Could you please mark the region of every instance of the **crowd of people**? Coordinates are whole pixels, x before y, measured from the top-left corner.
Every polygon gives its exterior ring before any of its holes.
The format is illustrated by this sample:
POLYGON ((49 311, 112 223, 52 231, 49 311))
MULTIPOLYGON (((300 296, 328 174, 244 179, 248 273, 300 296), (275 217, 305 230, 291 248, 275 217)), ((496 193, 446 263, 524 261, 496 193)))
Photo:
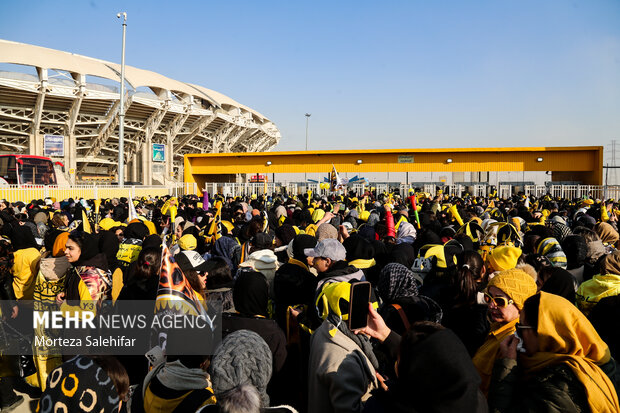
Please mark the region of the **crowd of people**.
MULTIPOLYGON (((155 301, 161 289, 162 262, 169 259, 177 265, 201 306, 222 305, 222 341, 212 354, 186 355, 174 349, 184 343, 171 343, 156 362, 144 356, 64 355, 60 353, 21 355, 0 354, 0 399, 2 411, 11 411, 24 401, 14 390, 24 384, 34 393, 40 412, 311 412, 620 412, 618 389, 620 374, 615 359, 620 356, 620 258, 617 203, 612 200, 538 198, 521 194, 505 199, 413 191, 406 194, 279 194, 230 197, 189 195, 177 198, 33 200, 29 203, 0 201, 0 293, 2 321, 0 348, 11 339, 11 325, 24 314, 24 306, 68 311, 71 302, 80 302, 81 310, 96 312, 105 301, 155 301), (350 329, 351 285, 366 281, 372 285, 366 327, 350 329)), ((38 328, 29 337, 51 334, 38 328)))

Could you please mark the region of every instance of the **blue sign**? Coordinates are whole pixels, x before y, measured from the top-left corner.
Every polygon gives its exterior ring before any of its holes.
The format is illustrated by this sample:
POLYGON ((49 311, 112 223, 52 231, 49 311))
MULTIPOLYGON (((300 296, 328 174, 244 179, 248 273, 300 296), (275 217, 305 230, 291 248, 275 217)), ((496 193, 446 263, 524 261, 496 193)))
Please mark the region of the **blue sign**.
POLYGON ((163 144, 154 144, 152 145, 153 149, 153 156, 152 160, 155 162, 165 162, 165 145, 163 144))
POLYGON ((44 137, 44 156, 49 157, 64 157, 64 136, 58 135, 47 135, 47 133, 44 137))

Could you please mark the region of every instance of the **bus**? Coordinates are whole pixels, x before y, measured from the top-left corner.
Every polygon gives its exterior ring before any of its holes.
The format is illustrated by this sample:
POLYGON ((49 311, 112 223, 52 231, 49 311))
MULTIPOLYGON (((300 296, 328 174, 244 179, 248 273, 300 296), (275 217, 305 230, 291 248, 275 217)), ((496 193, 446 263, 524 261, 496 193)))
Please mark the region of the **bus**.
POLYGON ((55 165, 50 158, 40 156, 30 155, 8 154, 10 155, 0 155, 0 186, 7 186, 12 185, 23 186, 58 185, 55 169, 55 165))

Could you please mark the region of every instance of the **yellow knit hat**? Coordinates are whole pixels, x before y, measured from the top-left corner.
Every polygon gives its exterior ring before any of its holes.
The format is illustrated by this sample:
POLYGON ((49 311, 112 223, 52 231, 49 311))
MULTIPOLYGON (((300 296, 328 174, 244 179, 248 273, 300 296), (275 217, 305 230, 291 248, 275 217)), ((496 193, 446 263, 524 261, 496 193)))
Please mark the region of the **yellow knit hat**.
POLYGON ((104 230, 108 230, 114 227, 119 226, 120 226, 120 222, 115 221, 111 218, 103 218, 99 223, 99 227, 104 230))
POLYGON ((525 301, 537 292, 537 286, 532 276, 519 269, 510 269, 501 272, 489 281, 487 289, 493 286, 501 290, 511 298, 518 309, 521 310, 525 301))
POLYGON ((370 216, 370 212, 365 210, 359 213, 359 219, 365 222, 369 220, 368 219, 370 216))
POLYGON ((487 259, 495 271, 499 271, 508 270, 516 267, 518 259, 522 255, 522 250, 519 248, 511 246, 501 246, 493 249, 489 255, 487 259))

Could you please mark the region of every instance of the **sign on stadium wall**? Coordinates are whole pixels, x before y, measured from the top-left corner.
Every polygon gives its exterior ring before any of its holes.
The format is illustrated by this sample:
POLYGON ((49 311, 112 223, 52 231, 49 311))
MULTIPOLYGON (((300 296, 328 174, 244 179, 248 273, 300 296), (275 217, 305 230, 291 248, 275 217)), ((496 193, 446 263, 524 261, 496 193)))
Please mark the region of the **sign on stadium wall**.
POLYGON ((153 154, 152 160, 156 162, 165 162, 165 145, 163 144, 152 144, 152 148, 153 154))
POLYGON ((44 156, 51 157, 64 157, 64 136, 60 135, 52 135, 44 134, 44 156))

